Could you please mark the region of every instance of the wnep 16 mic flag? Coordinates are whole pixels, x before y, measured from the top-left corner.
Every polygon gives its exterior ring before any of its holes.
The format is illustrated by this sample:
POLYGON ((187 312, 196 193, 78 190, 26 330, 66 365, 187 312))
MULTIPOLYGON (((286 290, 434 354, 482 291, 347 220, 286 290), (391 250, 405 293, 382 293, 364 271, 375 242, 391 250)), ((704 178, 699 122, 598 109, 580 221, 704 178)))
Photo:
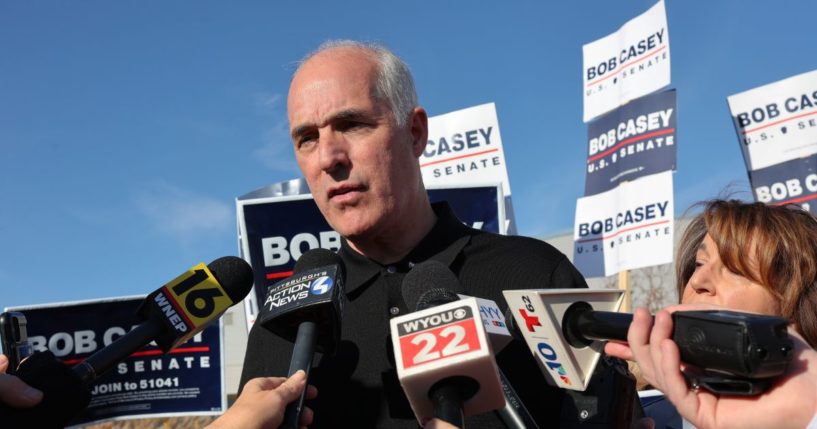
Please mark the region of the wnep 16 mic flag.
POLYGON ((251 267, 243 260, 234 256, 226 256, 215 260, 208 265, 200 263, 147 296, 140 307, 138 313, 143 322, 108 346, 98 351, 74 367, 74 371, 86 382, 97 378, 123 359, 152 341, 165 353, 187 341, 211 323, 219 318, 228 308, 244 299, 251 289, 253 276, 251 267))
MULTIPOLYGON (((219 318, 228 307, 242 300, 252 286, 252 271, 249 265, 240 258, 230 256, 217 259, 208 265, 199 264, 153 292, 143 301, 138 312, 139 323, 131 330, 89 356, 71 368, 57 359, 52 352, 36 352, 20 364, 18 377, 30 385, 44 392, 43 401, 33 408, 13 409, 0 403, 0 417, 3 427, 63 427, 70 423, 73 417, 88 405, 91 395, 86 385, 108 371, 133 353, 154 341, 164 353, 189 339, 219 318)), ((128 401, 124 393, 120 400, 128 401)))

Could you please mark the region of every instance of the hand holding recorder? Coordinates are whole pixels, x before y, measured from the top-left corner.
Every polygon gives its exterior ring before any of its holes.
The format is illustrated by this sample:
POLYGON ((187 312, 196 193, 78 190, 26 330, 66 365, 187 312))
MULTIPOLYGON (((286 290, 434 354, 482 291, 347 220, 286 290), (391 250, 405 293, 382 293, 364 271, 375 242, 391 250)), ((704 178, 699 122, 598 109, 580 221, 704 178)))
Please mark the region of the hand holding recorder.
POLYGON ((811 349, 794 330, 789 329, 788 335, 793 342, 792 360, 783 374, 774 380, 767 390, 758 396, 719 395, 703 389, 690 388, 682 371, 681 352, 678 346, 672 339, 674 327, 672 314, 680 310, 697 310, 701 307, 679 304, 657 312, 654 320, 645 309, 636 309, 627 337, 628 344, 608 343, 604 349, 608 354, 638 362, 644 377, 657 388, 665 393, 681 415, 697 427, 716 428, 729 428, 804 427, 817 415, 817 351, 811 349))
POLYGON ((5 355, 0 355, 0 402, 15 408, 28 408, 37 405, 43 399, 43 392, 28 385, 17 377, 7 373, 9 366, 9 358, 5 355))
POLYGON ((2 350, 4 354, 0 355, 0 402, 15 408, 28 408, 36 405, 42 401, 43 395, 41 391, 28 385, 15 375, 20 362, 32 353, 32 348, 27 339, 26 320, 24 314, 17 312, 5 312, 0 315, 0 337, 2 337, 2 350))

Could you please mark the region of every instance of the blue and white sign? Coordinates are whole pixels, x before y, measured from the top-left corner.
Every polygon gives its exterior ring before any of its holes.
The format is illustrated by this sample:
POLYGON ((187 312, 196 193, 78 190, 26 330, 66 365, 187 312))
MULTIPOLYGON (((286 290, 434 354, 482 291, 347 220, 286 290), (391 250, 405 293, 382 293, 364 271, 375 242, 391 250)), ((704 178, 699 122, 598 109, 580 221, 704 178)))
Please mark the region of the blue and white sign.
POLYGON ((431 117, 428 120, 428 138, 426 146, 419 160, 424 183, 427 189, 471 187, 477 184, 486 184, 501 183, 505 201, 506 224, 500 230, 515 235, 516 229, 511 194, 511 190, 495 103, 487 103, 431 117))
POLYGON ((671 170, 624 183, 611 190, 599 194, 577 199, 576 216, 574 231, 574 264, 585 277, 609 276, 619 271, 669 263, 673 260, 673 232, 674 214, 671 170))
MULTIPOLYGON (((91 386, 92 399, 89 405, 70 425, 84 425, 96 421, 166 416, 201 415, 218 415, 227 410, 220 319, 189 341, 166 354, 156 347, 149 345, 134 353, 98 379, 91 386)), ((20 311, 26 316, 29 339, 37 351, 49 350, 66 363, 72 365, 78 363, 123 335, 141 322, 136 312, 144 297, 125 298, 9 308, 8 311, 20 311)))
POLYGON ((467 225, 477 229, 494 233, 505 234, 506 216, 504 202, 508 200, 503 197, 503 189, 500 185, 495 186, 427 187, 430 202, 447 201, 458 219, 467 225))
POLYGON ((245 302, 245 309, 248 314, 248 324, 253 324, 258 311, 258 302, 263 302, 268 287, 293 274, 294 264, 302 254, 314 248, 323 248, 335 251, 339 249, 341 244, 340 237, 326 222, 310 194, 294 196, 261 198, 237 201, 241 254, 252 266, 254 274, 254 293, 249 294, 245 302))
MULTIPOLYGON (((254 290, 245 301, 248 324, 253 324, 258 311, 258 302, 263 302, 268 287, 282 279, 292 275, 296 260, 304 253, 318 247, 334 250, 340 249, 341 238, 326 222, 310 194, 242 199, 237 200, 237 212, 241 254, 252 266, 255 278, 254 290)), ((454 212, 461 221, 474 228, 496 233, 504 233, 505 218, 503 197, 500 184, 491 186, 457 187, 428 190, 430 201, 447 201, 454 212)), ((312 294, 316 293, 319 289, 313 289, 312 294)))
POLYGON ((817 214, 817 174, 817 155, 812 155, 804 158, 800 158, 757 170, 749 172, 750 180, 756 201, 774 205, 795 204, 799 205, 813 214, 817 214))
POLYGON ((585 188, 585 196, 597 194, 611 189, 626 181, 631 181, 643 176, 676 169, 676 93, 674 89, 639 98, 591 122, 588 127, 588 146, 585 188))
POLYGON ((727 97, 728 103, 748 171, 752 171, 817 153, 817 69, 727 97))
POLYGON ((496 111, 495 103, 484 104, 428 118, 429 133, 426 147, 419 159, 424 183, 428 187, 450 187, 469 186, 474 183, 502 183, 505 195, 511 195, 511 191, 496 111))
POLYGON ((671 83, 669 35, 664 1, 660 0, 647 11, 626 23, 615 32, 583 46, 583 70, 584 118, 585 122, 616 108, 628 101, 656 91, 671 83))

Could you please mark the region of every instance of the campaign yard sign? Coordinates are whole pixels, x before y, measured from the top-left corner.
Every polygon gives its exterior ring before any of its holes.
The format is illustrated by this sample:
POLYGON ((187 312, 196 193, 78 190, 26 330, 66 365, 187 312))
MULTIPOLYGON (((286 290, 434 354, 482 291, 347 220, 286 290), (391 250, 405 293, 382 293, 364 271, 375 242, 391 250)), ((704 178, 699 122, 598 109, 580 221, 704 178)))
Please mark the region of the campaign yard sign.
POLYGON ((796 204, 813 214, 817 214, 817 164, 817 155, 807 156, 749 172, 750 180, 755 200, 763 203, 775 205, 796 204))
MULTIPOLYGON (((329 226, 312 198, 311 194, 237 199, 238 234, 242 257, 251 264, 254 274, 254 291, 245 300, 245 311, 247 315, 248 325, 252 325, 258 312, 258 303, 262 302, 269 286, 293 274, 294 263, 305 252, 320 247, 335 251, 341 247, 340 235, 329 226)), ((505 233, 505 205, 501 185, 497 185, 428 189, 430 202, 447 201, 458 218, 466 224, 474 228, 501 234, 505 233)))
POLYGON ((237 200, 238 232, 242 257, 251 264, 254 274, 254 284, 253 291, 245 300, 248 324, 252 325, 258 312, 258 303, 263 301, 268 287, 291 275, 296 261, 303 253, 318 247, 336 251, 341 247, 340 235, 327 224, 310 194, 243 200, 237 200))
POLYGON ((428 187, 446 187, 469 186, 475 183, 501 183, 506 196, 511 193, 496 111, 494 103, 488 103, 428 118, 429 133, 427 144, 420 160, 423 182, 428 187))
MULTIPOLYGON (((92 396, 90 404, 69 424, 83 425, 98 421, 169 416, 204 415, 219 415, 226 410, 221 319, 165 355, 156 345, 149 345, 131 355, 95 381, 90 387, 92 396)), ((145 297, 128 297, 88 301, 17 307, 6 310, 22 312, 26 316, 29 339, 36 351, 50 350, 58 358, 70 365, 78 363, 123 335, 141 322, 136 312, 145 297)))
POLYGON ((661 0, 644 13, 626 23, 616 32, 583 46, 583 67, 584 121, 586 122, 631 100, 658 90, 671 83, 669 38, 664 0, 661 0))
POLYGON ((488 103, 428 118, 429 134, 427 144, 420 158, 420 163, 423 180, 427 188, 449 188, 490 183, 501 183, 504 196, 506 223, 502 229, 511 234, 516 234, 515 219, 505 157, 494 103, 488 103))
POLYGON ((752 171, 817 153, 817 70, 814 70, 730 96, 727 99, 746 165, 747 170, 752 171))
POLYGON ((641 97, 598 118, 588 125, 588 145, 585 187, 585 196, 592 195, 607 191, 626 181, 631 181, 643 176, 676 169, 676 134, 677 122, 676 93, 674 89, 641 97))
POLYGON ((673 206, 672 171, 666 171, 624 183, 613 189, 599 194, 577 199, 576 216, 574 231, 574 263, 581 273, 587 277, 609 276, 621 271, 668 263, 672 262, 674 210, 673 206))

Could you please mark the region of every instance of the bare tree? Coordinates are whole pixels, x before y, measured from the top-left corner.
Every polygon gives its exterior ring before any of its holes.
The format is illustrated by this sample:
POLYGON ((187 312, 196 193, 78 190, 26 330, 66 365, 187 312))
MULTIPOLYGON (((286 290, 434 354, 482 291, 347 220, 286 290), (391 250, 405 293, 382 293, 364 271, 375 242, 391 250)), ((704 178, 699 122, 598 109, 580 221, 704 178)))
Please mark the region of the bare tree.
POLYGON ((630 285, 632 296, 633 307, 645 307, 654 312, 669 305, 676 304, 678 300, 677 294, 674 283, 674 275, 673 264, 666 264, 648 267, 632 271, 631 276, 630 285))

